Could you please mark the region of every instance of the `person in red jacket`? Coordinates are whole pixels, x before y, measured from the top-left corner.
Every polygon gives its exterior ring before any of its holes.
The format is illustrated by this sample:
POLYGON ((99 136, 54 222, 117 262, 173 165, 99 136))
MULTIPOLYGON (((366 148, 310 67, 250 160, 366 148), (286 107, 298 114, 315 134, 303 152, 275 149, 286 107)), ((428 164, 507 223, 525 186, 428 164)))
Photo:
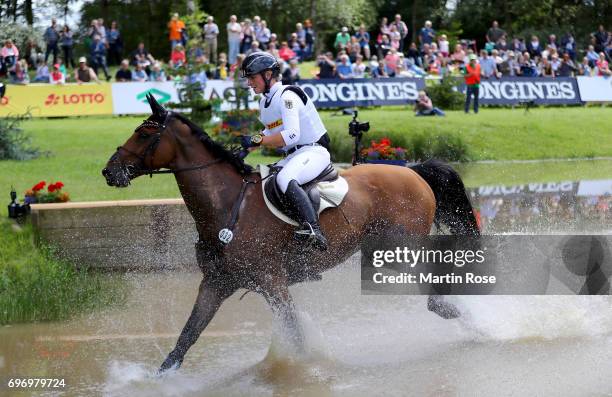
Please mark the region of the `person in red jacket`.
POLYGON ((465 113, 469 113, 470 102, 472 94, 474 97, 474 113, 478 114, 478 102, 481 71, 480 65, 478 64, 476 54, 469 54, 469 62, 464 69, 464 75, 466 87, 465 113))

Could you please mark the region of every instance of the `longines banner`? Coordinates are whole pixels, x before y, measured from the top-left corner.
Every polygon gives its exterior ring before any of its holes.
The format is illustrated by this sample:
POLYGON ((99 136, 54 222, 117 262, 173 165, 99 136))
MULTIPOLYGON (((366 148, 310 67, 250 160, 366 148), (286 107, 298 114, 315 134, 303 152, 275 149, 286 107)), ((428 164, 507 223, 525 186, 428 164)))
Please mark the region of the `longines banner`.
POLYGON ((0 116, 5 116, 9 114, 22 114, 28 111, 35 117, 91 115, 107 115, 113 113, 111 90, 111 84, 85 84, 79 85, 75 84, 59 85, 40 84, 22 85, 8 85, 5 96, 0 101, 0 116))
POLYGON ((318 108, 338 107, 396 105, 404 105, 415 102, 418 97, 418 91, 425 88, 425 80, 416 78, 387 78, 383 79, 335 79, 313 80, 302 80, 297 83, 313 101, 318 108))
MULTIPOLYGON (((532 102, 536 104, 577 104, 581 102, 581 98, 577 82, 575 78, 567 77, 547 78, 539 77, 534 78, 516 77, 507 77, 499 79, 490 79, 481 81, 479 93, 479 101, 481 104, 504 105, 513 105, 532 102)), ((465 93, 466 85, 462 84, 457 87, 463 93, 465 93)))

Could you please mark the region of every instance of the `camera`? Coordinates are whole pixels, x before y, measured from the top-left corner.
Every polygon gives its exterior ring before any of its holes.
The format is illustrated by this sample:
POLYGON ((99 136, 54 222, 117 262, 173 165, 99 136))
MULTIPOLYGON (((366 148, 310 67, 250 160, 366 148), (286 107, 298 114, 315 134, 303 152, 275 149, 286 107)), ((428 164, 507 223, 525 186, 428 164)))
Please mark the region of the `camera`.
POLYGON ((8 206, 8 214, 9 218, 16 219, 26 215, 30 212, 30 206, 27 204, 20 204, 16 201, 17 195, 14 189, 12 189, 10 194, 11 202, 8 206))
POLYGON ((370 126, 368 122, 364 122, 362 123, 357 120, 358 112, 357 110, 354 110, 353 114, 353 118, 349 123, 349 134, 354 137, 361 137, 363 133, 369 131, 370 126))

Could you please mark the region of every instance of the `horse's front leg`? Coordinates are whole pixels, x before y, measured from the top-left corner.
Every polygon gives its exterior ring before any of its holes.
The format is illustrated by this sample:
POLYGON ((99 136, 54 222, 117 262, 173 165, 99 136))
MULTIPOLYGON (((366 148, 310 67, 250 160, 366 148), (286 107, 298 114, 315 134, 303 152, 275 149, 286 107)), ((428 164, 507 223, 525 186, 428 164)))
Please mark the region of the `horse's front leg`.
POLYGON ((287 280, 283 277, 275 277, 273 282, 267 285, 262 292, 269 305, 276 320, 281 326, 282 335, 289 344, 298 351, 302 351, 304 347, 304 338, 303 331, 299 323, 293 299, 289 291, 287 280))
POLYGON ((461 316, 459 309, 455 305, 445 301, 443 295, 430 295, 428 298, 427 306, 429 310, 437 314, 441 317, 445 319, 452 319, 457 318, 461 316))
POLYGON ((233 282, 226 276, 219 276, 211 277, 205 276, 200 285, 198 295, 191 314, 179 337, 176 345, 162 364, 158 373, 162 373, 172 368, 178 368, 182 363, 185 355, 189 348, 196 342, 200 335, 215 315, 223 301, 234 293, 237 289, 233 282))

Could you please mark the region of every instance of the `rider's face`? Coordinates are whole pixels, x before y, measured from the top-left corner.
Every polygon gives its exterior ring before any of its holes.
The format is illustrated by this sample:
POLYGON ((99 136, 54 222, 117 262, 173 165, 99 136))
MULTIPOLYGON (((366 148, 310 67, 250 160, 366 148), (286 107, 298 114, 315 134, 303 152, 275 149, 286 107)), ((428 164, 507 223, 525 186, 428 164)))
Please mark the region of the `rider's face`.
MULTIPOLYGON (((247 78, 248 82, 248 86, 254 90, 255 94, 260 94, 264 92, 265 88, 265 82, 261 74, 255 74, 257 75, 250 76, 247 78)), ((271 73, 270 71, 266 71, 266 77, 270 78, 271 77, 271 73)))

